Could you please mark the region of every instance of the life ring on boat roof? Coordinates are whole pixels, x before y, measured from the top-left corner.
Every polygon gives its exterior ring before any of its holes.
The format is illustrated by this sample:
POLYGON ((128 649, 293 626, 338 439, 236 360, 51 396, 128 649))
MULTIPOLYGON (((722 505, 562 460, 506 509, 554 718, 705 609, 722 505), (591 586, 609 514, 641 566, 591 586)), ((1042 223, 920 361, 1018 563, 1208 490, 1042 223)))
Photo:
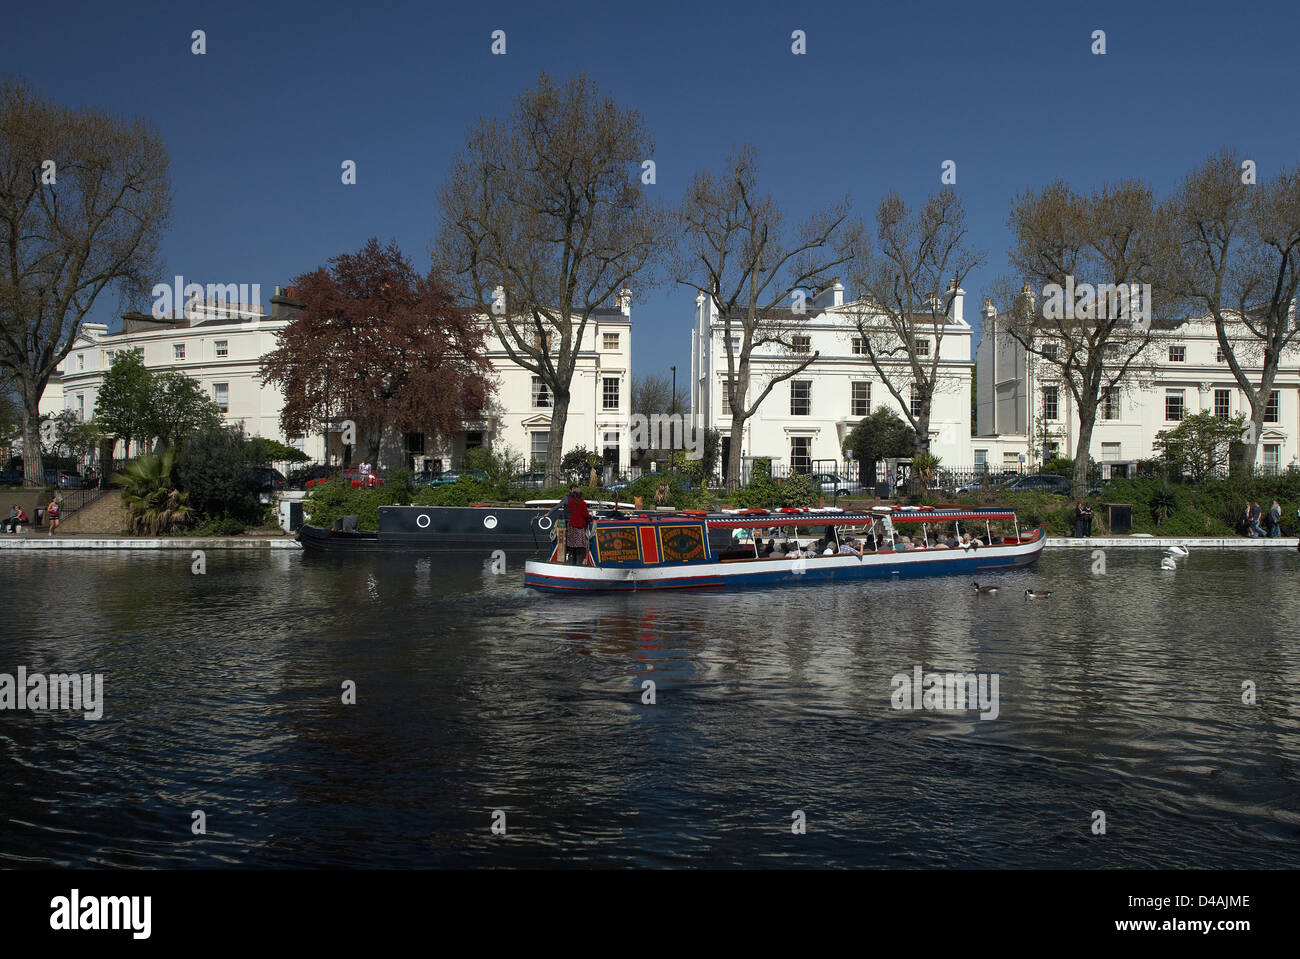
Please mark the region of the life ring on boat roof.
POLYGON ((754 508, 740 510, 741 515, 767 515, 769 511, 762 509, 754 508))
POLYGON ((701 517, 708 515, 707 511, 699 510, 681 510, 682 515, 701 517))
POLYGON ((783 513, 803 513, 807 511, 801 508, 783 507, 778 510, 778 512, 783 513))
POLYGON ((489 504, 481 503, 472 503, 468 504, 469 508, 489 508, 489 504))

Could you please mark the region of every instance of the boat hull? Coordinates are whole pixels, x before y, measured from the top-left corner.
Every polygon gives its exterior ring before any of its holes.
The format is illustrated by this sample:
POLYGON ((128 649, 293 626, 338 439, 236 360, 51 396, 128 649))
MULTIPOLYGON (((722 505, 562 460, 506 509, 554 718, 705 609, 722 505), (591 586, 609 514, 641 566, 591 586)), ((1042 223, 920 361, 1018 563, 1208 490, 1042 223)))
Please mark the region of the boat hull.
POLYGON ((532 522, 544 514, 539 509, 511 507, 411 507, 393 506, 379 508, 379 531, 360 531, 347 533, 305 525, 299 531, 299 539, 305 549, 334 552, 490 552, 497 549, 512 551, 532 551, 551 542, 547 530, 534 529, 532 522))
POLYGON ((970 549, 929 549, 873 553, 860 557, 851 555, 797 559, 760 559, 650 567, 616 568, 565 565, 531 560, 525 564, 525 586, 546 591, 612 591, 672 589, 721 589, 781 586, 846 580, 903 578, 966 574, 983 574, 1031 565, 1039 557, 1046 538, 1042 529, 1032 542, 970 549))

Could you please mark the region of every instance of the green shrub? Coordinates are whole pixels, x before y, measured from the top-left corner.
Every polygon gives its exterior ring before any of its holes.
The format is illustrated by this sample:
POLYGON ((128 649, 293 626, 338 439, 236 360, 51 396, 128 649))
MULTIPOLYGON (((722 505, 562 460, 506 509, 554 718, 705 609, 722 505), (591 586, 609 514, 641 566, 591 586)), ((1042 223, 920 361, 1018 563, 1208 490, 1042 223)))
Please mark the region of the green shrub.
POLYGON ((239 535, 245 532, 246 528, 244 524, 238 520, 231 518, 216 518, 207 520, 194 529, 193 535, 202 536, 230 536, 239 535))
POLYGON ((184 441, 176 460, 176 473, 180 488, 187 492, 190 504, 206 519, 231 518, 246 523, 257 522, 263 512, 249 481, 244 438, 240 430, 227 427, 210 427, 191 435, 184 441))
POLYGON ((749 484, 729 496, 730 504, 739 509, 776 509, 784 507, 801 507, 817 505, 824 494, 806 474, 797 474, 783 480, 773 479, 768 471, 758 469, 759 463, 767 463, 767 460, 756 460, 749 484))
POLYGON ((1049 474, 1058 475, 1073 478, 1074 463, 1073 459, 1060 457, 1047 461, 1043 466, 1041 472, 1049 474))
POLYGON ((390 488, 396 502, 412 502, 415 488, 412 482, 414 475, 410 469, 399 469, 391 472, 385 485, 390 488))
POLYGON ((484 474, 483 484, 485 488, 479 495, 479 499, 504 500, 511 499, 518 490, 515 486, 515 479, 523 470, 524 463, 522 457, 508 446, 495 451, 486 447, 479 447, 467 451, 463 459, 463 470, 475 471, 484 474))

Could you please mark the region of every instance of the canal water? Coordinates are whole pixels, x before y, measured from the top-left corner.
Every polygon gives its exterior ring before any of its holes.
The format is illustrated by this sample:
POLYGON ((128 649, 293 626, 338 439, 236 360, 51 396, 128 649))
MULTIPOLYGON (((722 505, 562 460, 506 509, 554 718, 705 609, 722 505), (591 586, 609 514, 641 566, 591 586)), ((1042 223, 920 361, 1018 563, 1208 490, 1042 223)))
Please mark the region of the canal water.
POLYGON ((318 557, 294 553, 208 552, 202 575, 187 552, 3 552, 0 567, 6 609, 0 671, 102 673, 103 719, 91 722, 69 712, 0 711, 0 866, 256 867, 619 866, 1062 867, 1286 867, 1295 864, 1300 832, 1300 735, 1297 554, 1285 551, 1194 551, 1168 573, 1153 550, 1049 550, 1032 569, 997 576, 997 595, 977 595, 966 578, 839 584, 716 594, 549 596, 522 589, 522 557, 495 575, 487 558, 318 557), (998 717, 982 721, 978 712, 892 709, 893 676, 928 671, 997 674, 998 717), (1026 600, 1025 588, 1053 590, 1049 600, 1026 600))

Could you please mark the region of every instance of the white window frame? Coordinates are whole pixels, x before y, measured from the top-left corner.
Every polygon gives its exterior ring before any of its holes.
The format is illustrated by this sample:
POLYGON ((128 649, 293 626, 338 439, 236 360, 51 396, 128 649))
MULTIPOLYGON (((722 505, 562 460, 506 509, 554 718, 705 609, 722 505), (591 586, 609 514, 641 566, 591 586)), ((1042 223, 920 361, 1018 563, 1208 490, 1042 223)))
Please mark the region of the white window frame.
POLYGON ((812 380, 789 380, 790 386, 789 396, 790 400, 790 416, 812 416, 812 380), (806 408, 801 412, 796 412, 796 401, 801 401, 806 404, 806 408), (796 387, 801 387, 804 395, 796 397, 796 387))
POLYGON ((1275 424, 1280 422, 1281 406, 1281 390, 1271 390, 1264 414, 1264 418, 1263 422, 1275 424))
POLYGON ((530 398, 533 409, 549 408, 553 406, 548 387, 540 376, 531 376, 530 398))
POLYGON ((534 465, 540 463, 545 463, 549 448, 549 429, 545 430, 530 430, 530 465, 534 465), (539 436, 542 440, 542 447, 539 457, 537 448, 539 436))
POLYGON ((1040 395, 1042 406, 1042 415, 1046 422, 1060 422, 1060 392, 1058 386, 1043 386, 1040 395), (1049 413, 1049 393, 1051 400, 1049 413))
POLYGON ((1185 390, 1180 388, 1176 389, 1168 388, 1165 392, 1165 411, 1164 409, 1165 422, 1181 422, 1186 416, 1187 411, 1185 390), (1179 406, 1179 416, 1172 418, 1170 416, 1170 403, 1172 399, 1177 399, 1179 406))
POLYGON ((854 417, 864 417, 870 415, 872 392, 872 384, 870 380, 859 380, 851 382, 850 407, 851 411, 850 415, 854 417), (865 388, 865 395, 863 399, 862 412, 858 412, 858 405, 859 397, 856 395, 860 387, 865 388))
POLYGON ((1122 392, 1119 386, 1112 386, 1108 387, 1102 387, 1101 406, 1101 420, 1106 421, 1116 421, 1121 419, 1122 403, 1122 392))

